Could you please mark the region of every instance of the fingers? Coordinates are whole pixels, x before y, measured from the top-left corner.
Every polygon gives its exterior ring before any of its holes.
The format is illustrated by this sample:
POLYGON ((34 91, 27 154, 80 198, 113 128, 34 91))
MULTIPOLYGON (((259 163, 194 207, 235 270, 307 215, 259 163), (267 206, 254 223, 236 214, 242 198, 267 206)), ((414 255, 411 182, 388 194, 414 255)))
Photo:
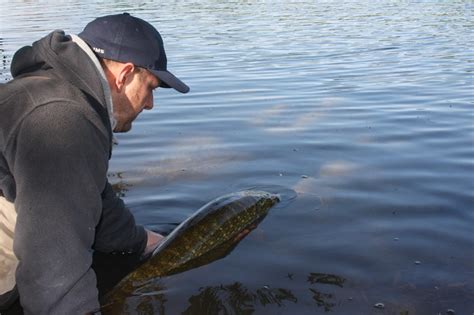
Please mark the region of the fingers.
POLYGON ((145 229, 147 233, 147 243, 146 247, 144 251, 144 255, 146 255, 154 251, 155 248, 161 243, 164 238, 164 236, 155 232, 145 229))

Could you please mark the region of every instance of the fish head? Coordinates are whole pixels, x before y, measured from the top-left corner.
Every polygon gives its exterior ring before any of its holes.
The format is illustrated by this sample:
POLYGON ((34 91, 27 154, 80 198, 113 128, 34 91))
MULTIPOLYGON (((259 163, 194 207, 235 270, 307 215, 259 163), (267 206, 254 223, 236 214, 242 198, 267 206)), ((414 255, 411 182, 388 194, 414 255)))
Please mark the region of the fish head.
POLYGON ((268 213, 269 209, 274 206, 274 205, 280 201, 280 199, 279 195, 266 192, 259 192, 257 195, 254 191, 253 194, 255 196, 257 196, 256 207, 257 211, 261 213, 261 214, 265 214, 268 213))

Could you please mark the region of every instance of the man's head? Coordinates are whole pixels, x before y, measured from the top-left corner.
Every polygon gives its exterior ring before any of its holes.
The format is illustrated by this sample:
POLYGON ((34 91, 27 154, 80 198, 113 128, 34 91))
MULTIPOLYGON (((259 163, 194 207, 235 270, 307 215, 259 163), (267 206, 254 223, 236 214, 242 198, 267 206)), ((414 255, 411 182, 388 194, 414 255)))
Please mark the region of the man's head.
POLYGON ((151 109, 153 105, 153 90, 158 87, 173 88, 182 93, 189 92, 189 87, 167 70, 167 60, 162 39, 157 30, 148 22, 132 16, 127 13, 100 17, 89 23, 79 35, 84 41, 88 43, 100 58, 111 90, 114 107, 114 116, 117 121, 116 132, 124 132, 130 130, 132 122, 143 109, 151 109))
POLYGON ((118 62, 102 58, 101 63, 103 68, 108 82, 114 107, 113 112, 116 123, 114 130, 116 132, 126 132, 130 130, 133 122, 141 112, 145 109, 149 110, 153 108, 153 91, 160 86, 160 81, 156 76, 146 69, 138 67, 131 63, 118 62))

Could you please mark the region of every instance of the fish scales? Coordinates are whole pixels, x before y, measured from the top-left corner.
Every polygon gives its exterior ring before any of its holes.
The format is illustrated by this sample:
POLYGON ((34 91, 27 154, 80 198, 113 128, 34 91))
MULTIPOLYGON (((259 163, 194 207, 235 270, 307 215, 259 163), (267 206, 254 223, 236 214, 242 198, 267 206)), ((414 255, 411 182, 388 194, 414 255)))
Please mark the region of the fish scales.
POLYGON ((118 283, 106 297, 102 309, 103 313, 114 313, 123 306, 124 300, 149 282, 157 278, 198 267, 223 257, 229 253, 239 241, 238 236, 244 230, 258 223, 267 213, 270 208, 280 200, 277 195, 259 191, 241 191, 218 198, 205 205, 177 227, 174 231, 167 236, 154 252, 150 259, 128 275, 118 283))

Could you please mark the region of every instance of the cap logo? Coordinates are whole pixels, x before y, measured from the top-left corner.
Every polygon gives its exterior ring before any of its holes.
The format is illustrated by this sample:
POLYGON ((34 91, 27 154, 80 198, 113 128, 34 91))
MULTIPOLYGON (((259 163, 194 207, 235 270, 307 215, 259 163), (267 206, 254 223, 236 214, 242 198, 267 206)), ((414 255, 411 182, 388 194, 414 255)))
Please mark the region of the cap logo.
POLYGON ((92 47, 93 50, 97 53, 103 54, 105 53, 104 49, 99 48, 95 47, 92 47))

